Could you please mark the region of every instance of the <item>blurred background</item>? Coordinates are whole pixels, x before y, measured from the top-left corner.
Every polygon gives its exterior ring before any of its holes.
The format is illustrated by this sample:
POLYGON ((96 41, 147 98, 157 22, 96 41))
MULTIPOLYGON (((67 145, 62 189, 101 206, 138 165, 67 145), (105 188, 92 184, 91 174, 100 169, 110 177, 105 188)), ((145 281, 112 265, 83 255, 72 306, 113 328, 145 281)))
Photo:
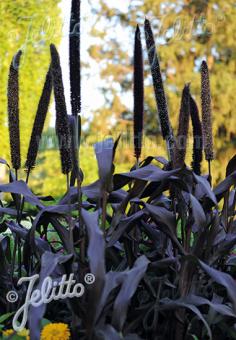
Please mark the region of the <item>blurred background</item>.
MULTIPOLYGON (((129 170, 134 163, 132 139, 132 109, 133 105, 132 90, 133 68, 132 64, 135 26, 139 22, 142 32, 145 66, 145 134, 142 158, 149 155, 158 156, 166 156, 165 146, 161 137, 144 39, 143 23, 146 16, 152 23, 161 64, 172 124, 176 132, 182 90, 185 83, 191 82, 191 91, 200 107, 200 64, 203 59, 207 60, 210 69, 213 107, 213 123, 216 159, 212 165, 215 184, 224 177, 227 163, 236 152, 236 121, 235 117, 236 97, 236 6, 234 0, 178 0, 172 1, 146 0, 111 0, 82 1, 81 40, 82 70, 82 112, 83 132, 81 152, 81 166, 85 176, 84 184, 88 184, 97 179, 97 168, 93 150, 93 144, 109 136, 115 138, 122 132, 122 137, 116 157, 116 172, 129 170)), ((8 71, 11 60, 18 49, 24 50, 20 71, 20 117, 22 160, 24 161, 38 102, 49 63, 49 43, 55 43, 60 51, 68 110, 70 114, 68 67, 68 49, 70 0, 1 0, 0 5, 1 20, 0 49, 0 135, 1 147, 0 157, 10 162, 9 151, 9 140, 7 128, 7 104, 6 95, 8 71)), ((40 147, 40 152, 37 163, 30 180, 30 186, 36 194, 51 194, 57 197, 63 194, 66 188, 64 177, 60 171, 59 155, 54 130, 54 107, 53 99, 40 147)), ((192 138, 189 139, 187 163, 191 163, 192 138)), ((4 169, 1 164, 1 181, 4 180, 4 169)), ((204 160, 203 173, 207 169, 204 160)), ((25 176, 23 169, 21 175, 25 176)))

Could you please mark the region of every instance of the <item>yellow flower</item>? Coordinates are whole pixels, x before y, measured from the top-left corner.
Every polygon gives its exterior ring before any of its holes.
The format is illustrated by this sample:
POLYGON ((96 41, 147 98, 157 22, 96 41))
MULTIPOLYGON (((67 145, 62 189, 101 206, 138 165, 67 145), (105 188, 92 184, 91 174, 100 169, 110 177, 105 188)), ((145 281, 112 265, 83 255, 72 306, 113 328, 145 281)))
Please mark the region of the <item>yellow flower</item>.
POLYGON ((6 337, 12 335, 14 332, 14 330, 12 329, 8 329, 2 332, 4 334, 2 335, 6 337))
POLYGON ((23 337, 24 337, 28 340, 30 340, 29 332, 30 331, 24 328, 22 331, 18 332, 17 333, 18 336, 23 337))
POLYGON ((44 327, 41 333, 41 340, 55 340, 53 339, 62 340, 69 340, 70 338, 70 333, 68 325, 63 323, 51 323, 53 324, 49 324, 44 327))
MULTIPOLYGON (((30 331, 24 328, 22 331, 18 332, 17 331, 17 335, 21 337, 25 337, 28 340, 30 340, 29 332, 30 331)), ((16 332, 12 329, 8 329, 8 330, 3 331, 3 336, 8 337, 14 334, 16 332)))

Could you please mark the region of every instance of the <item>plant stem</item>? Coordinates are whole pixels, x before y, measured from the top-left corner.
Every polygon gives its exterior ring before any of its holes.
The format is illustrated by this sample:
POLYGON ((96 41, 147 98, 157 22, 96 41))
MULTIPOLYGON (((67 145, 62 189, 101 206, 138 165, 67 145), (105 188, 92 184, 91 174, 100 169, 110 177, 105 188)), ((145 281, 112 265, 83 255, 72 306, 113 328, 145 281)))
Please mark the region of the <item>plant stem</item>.
POLYGON ((232 208, 231 212, 232 210, 232 217, 231 215, 229 223, 228 228, 228 232, 231 233, 232 231, 233 224, 234 218, 234 213, 236 205, 236 186, 234 186, 235 194, 234 193, 234 198, 232 208))
MULTIPOLYGON (((137 224, 136 224, 134 228, 133 236, 134 238, 133 247, 133 251, 136 258, 138 255, 138 251, 139 247, 138 242, 139 234, 139 230, 137 224)), ((139 169, 139 160, 137 157, 136 164, 136 170, 139 169)), ((138 207, 134 204, 133 209, 134 209, 134 213, 136 213, 138 211, 138 207)))
POLYGON ((18 247, 18 267, 19 271, 18 273, 18 277, 21 278, 22 272, 22 265, 21 250, 21 242, 20 238, 17 239, 18 247))
POLYGON ((228 224, 229 210, 229 191, 228 189, 224 195, 224 200, 223 213, 225 228, 226 232, 229 232, 228 228, 228 224))
MULTIPOLYGON (((19 222, 20 224, 22 217, 23 211, 25 202, 25 198, 23 196, 20 209, 19 222)), ((25 183, 28 184, 30 172, 32 170, 29 168, 28 167, 27 171, 25 183)))
MULTIPOLYGON (((21 275, 21 244, 20 239, 17 234, 15 240, 14 244, 13 255, 12 272, 12 278, 13 280, 14 272, 14 267, 15 267, 17 248, 18 250, 18 257, 17 262, 18 260, 19 276, 20 279, 21 275)), ((17 218, 17 223, 20 223, 21 215, 21 198, 19 204, 18 203, 18 199, 16 199, 17 218)), ((15 169, 15 176, 16 182, 18 179, 18 171, 19 170, 15 169)), ((21 197, 20 194, 19 197, 21 197)))
POLYGON ((103 191, 102 200, 102 227, 105 233, 106 227, 106 213, 107 201, 108 195, 106 191, 103 191))
MULTIPOLYGON (((17 217, 17 222, 19 222, 20 214, 20 208, 18 204, 18 200, 16 197, 16 203, 17 217)), ((15 179, 17 182, 18 178, 18 171, 19 170, 15 169, 15 179)), ((20 198, 20 195, 19 196, 20 198)))
POLYGON ((18 237, 17 235, 14 241, 13 256, 11 270, 11 276, 12 282, 14 277, 14 272, 16 257, 17 245, 18 241, 18 237))
MULTIPOLYGON (((69 210, 70 208, 69 215, 69 236, 72 249, 74 250, 74 246, 73 231, 73 227, 71 211, 71 201, 69 196, 69 210)), ((70 181, 69 174, 68 172, 66 176, 67 180, 67 191, 69 194, 70 188, 70 181)))
POLYGON ((212 181, 211 166, 211 162, 212 161, 208 160, 208 166, 209 180, 210 186, 212 186, 212 181))
POLYGON ((80 234, 82 237, 80 248, 80 259, 83 264, 85 261, 85 245, 86 241, 85 236, 85 229, 83 224, 81 215, 82 203, 82 197, 81 186, 81 182, 78 172, 77 175, 77 183, 78 201, 78 214, 79 222, 80 234))
POLYGON ((182 218, 180 219, 181 223, 181 232, 182 244, 185 250, 186 250, 186 246, 185 233, 185 223, 184 223, 182 218))

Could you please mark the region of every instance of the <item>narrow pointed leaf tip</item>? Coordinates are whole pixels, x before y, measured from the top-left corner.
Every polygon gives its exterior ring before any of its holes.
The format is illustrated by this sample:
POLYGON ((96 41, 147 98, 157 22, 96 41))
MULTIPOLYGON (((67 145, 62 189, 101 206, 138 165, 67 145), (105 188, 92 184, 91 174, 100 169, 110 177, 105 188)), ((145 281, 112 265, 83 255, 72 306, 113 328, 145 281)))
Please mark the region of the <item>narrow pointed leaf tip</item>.
POLYGON ((143 125, 144 107, 144 87, 143 56, 141 39, 139 26, 137 25, 135 36, 134 59, 134 146, 135 156, 137 160, 140 158, 142 146, 143 125))
POLYGON ((11 159, 12 165, 15 170, 18 170, 21 166, 20 142, 19 118, 19 70, 20 60, 22 53, 21 49, 13 58, 10 67, 8 81, 8 89, 7 93, 8 99, 8 119, 9 131, 10 143, 11 159))
POLYGON ((111 192, 113 184, 112 183, 113 166, 114 150, 114 142, 112 138, 109 138, 101 142, 95 143, 94 148, 97 160, 99 173, 99 177, 101 186, 101 190, 109 192, 111 192))
POLYGON ((206 61, 203 61, 201 67, 201 92, 202 114, 202 118, 203 138, 205 155, 206 161, 210 161, 214 159, 213 143, 212 126, 212 113, 211 98, 210 83, 208 67, 206 61))
POLYGON ((55 46, 53 44, 50 46, 51 54, 51 66, 53 83, 56 111, 56 133, 58 137, 59 145, 61 160, 62 173, 67 174, 71 171, 72 167, 71 150, 71 139, 68 119, 65 98, 64 93, 64 89, 59 55, 55 46))

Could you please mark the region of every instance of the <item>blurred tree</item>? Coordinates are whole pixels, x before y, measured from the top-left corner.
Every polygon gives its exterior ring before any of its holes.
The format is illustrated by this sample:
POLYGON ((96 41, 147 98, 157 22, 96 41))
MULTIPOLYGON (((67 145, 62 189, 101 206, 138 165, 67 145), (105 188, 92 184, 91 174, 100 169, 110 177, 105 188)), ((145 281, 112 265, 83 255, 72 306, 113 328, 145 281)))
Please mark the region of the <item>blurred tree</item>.
POLYGON ((57 6, 60 0, 50 1, 52 0, 16 0, 14 1, 6 0, 0 2, 1 23, 0 34, 0 123, 1 157, 6 157, 9 161, 9 141, 7 127, 7 81, 9 68, 11 60, 17 50, 22 49, 23 53, 20 68, 20 117, 21 137, 22 165, 25 161, 25 157, 28 146, 31 131, 39 99, 50 60, 49 43, 59 43, 62 31, 62 25, 59 14, 61 10, 57 6))
MULTIPOLYGON (((216 153, 216 169, 221 168, 221 174, 217 169, 215 178, 222 176, 223 166, 232 156, 236 147, 236 128, 234 111, 236 106, 236 84, 235 80, 236 70, 236 8, 234 0, 182 0, 169 1, 165 0, 144 0, 130 1, 126 13, 113 6, 112 2, 100 0, 96 13, 98 20, 90 32, 96 39, 96 43, 91 46, 89 54, 101 64, 102 90, 106 99, 106 107, 99 110, 100 116, 96 114, 91 129, 107 132, 110 117, 115 116, 117 121, 122 123, 121 132, 125 124, 123 119, 132 118, 132 102, 128 108, 122 100, 118 101, 116 96, 125 96, 132 88, 132 61, 133 50, 132 45, 136 23, 142 25, 146 15, 151 21, 153 26, 165 84, 172 124, 176 131, 181 92, 186 82, 191 82, 191 91, 200 106, 200 66, 202 59, 207 59, 211 75, 212 98, 213 104, 213 123, 216 153)), ((146 103, 145 126, 146 134, 157 137, 159 146, 163 144, 160 137, 160 129, 157 119, 156 107, 151 82, 150 69, 147 62, 146 67, 146 80, 145 99, 146 103)))

